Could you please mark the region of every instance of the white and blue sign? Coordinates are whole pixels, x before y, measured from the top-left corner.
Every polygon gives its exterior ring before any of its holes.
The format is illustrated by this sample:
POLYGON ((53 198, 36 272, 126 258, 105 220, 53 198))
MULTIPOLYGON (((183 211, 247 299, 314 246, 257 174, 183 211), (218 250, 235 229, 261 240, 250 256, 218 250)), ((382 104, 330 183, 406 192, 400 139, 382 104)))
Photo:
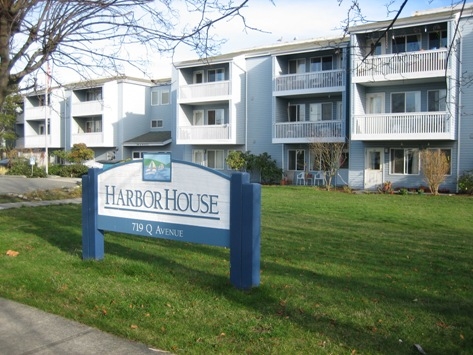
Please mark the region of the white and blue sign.
POLYGON ((245 173, 236 173, 229 176, 194 163, 172 160, 170 153, 148 153, 140 160, 118 165, 106 170, 98 169, 90 169, 87 175, 83 176, 83 259, 102 259, 104 255, 104 231, 109 231, 218 246, 230 248, 230 278, 233 285, 238 288, 245 289, 259 285, 261 188, 259 184, 249 183, 249 175, 245 173))

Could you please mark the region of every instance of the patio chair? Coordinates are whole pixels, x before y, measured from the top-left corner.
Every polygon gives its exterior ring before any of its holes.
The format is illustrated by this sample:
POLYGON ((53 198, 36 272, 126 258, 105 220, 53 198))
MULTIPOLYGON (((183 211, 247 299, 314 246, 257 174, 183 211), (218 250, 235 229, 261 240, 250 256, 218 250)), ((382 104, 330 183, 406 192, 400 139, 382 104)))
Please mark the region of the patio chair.
POLYGON ((321 182, 323 186, 324 185, 326 184, 325 177, 325 172, 323 171, 314 171, 313 173, 312 171, 313 179, 313 184, 315 185, 319 185, 321 182))
POLYGON ((302 184, 300 185, 305 185, 306 182, 305 177, 305 172, 300 172, 298 173, 297 174, 296 181, 296 185, 302 184))

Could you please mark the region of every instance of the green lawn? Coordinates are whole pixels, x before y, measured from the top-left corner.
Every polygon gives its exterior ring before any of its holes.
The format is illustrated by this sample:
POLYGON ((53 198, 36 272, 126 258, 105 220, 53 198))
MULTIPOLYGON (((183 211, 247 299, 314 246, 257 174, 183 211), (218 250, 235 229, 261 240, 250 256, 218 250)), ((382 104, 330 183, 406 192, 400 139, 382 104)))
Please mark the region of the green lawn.
POLYGON ((0 296, 16 300, 149 345, 176 353, 201 354, 418 354, 413 345, 420 344, 427 354, 470 354, 473 350, 473 198, 466 196, 351 194, 323 191, 308 187, 286 187, 262 187, 262 210, 261 286, 247 292, 238 291, 229 284, 229 251, 221 248, 107 233, 105 241, 105 260, 98 262, 81 260, 81 207, 76 205, 27 208, 0 211, 0 296), (19 251, 18 257, 5 256, 7 250, 19 251))

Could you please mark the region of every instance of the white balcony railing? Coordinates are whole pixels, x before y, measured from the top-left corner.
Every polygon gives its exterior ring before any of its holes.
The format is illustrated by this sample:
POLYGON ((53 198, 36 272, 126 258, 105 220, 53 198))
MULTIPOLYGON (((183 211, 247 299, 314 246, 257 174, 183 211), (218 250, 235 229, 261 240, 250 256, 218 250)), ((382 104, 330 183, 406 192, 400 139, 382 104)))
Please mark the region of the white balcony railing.
MULTIPOLYGON (((45 135, 29 135, 24 137, 23 138, 24 148, 42 148, 46 147, 46 139, 45 135)), ((49 134, 47 140, 48 138, 48 146, 52 146, 52 136, 53 135, 49 134)))
POLYGON ((189 126, 185 126, 179 127, 178 132, 178 139, 186 141, 197 140, 205 140, 209 141, 216 140, 227 140, 231 138, 231 127, 228 123, 223 125, 211 125, 189 126))
POLYGON ((397 54, 370 56, 362 60, 356 61, 354 71, 354 77, 362 77, 385 76, 396 74, 406 75, 412 73, 440 72, 445 71, 447 63, 447 50, 431 50, 415 52, 409 52, 397 54))
POLYGON ((280 76, 275 78, 275 84, 274 91, 291 91, 296 90, 319 89, 324 89, 345 86, 344 74, 344 70, 332 70, 328 71, 313 72, 301 74, 292 74, 280 76))
POLYGON ((103 101, 101 100, 95 100, 93 101, 75 102, 72 106, 72 115, 74 116, 78 116, 97 115, 102 113, 103 111, 103 101))
POLYGON ((206 99, 210 98, 228 96, 231 94, 231 90, 230 81, 218 81, 216 82, 187 85, 179 87, 179 99, 182 100, 206 99))
POLYGON ((37 107, 30 107, 26 108, 24 112, 24 116, 25 120, 38 120, 45 119, 46 110, 46 106, 41 106, 37 107))
POLYGON ((103 132, 97 132, 95 133, 85 133, 73 134, 72 137, 72 144, 85 143, 88 147, 92 147, 103 146, 105 142, 104 143, 104 139, 103 132))
POLYGON ((421 139, 425 138, 450 139, 453 131, 452 122, 449 114, 445 112, 419 112, 415 113, 391 113, 381 114, 359 115, 354 116, 354 123, 352 129, 352 138, 379 139, 421 139))
POLYGON ((310 121, 308 122, 287 122, 275 123, 274 128, 273 139, 289 141, 300 141, 301 139, 307 142, 322 140, 325 141, 340 141, 345 139, 345 130, 343 121, 318 121, 316 122, 310 121))

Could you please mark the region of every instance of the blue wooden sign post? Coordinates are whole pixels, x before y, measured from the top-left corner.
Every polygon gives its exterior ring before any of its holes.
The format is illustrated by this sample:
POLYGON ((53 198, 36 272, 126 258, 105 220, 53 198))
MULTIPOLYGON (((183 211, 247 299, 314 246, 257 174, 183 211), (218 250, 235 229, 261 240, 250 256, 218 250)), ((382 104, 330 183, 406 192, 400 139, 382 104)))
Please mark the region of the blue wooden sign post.
POLYGON ((193 163, 172 160, 169 153, 145 154, 143 160, 118 165, 106 170, 93 168, 82 179, 83 192, 82 201, 82 230, 83 260, 90 259, 100 260, 104 258, 104 232, 109 231, 218 246, 230 248, 230 281, 237 289, 247 289, 258 286, 260 282, 260 259, 261 185, 249 183, 249 175, 245 173, 235 173, 229 176, 193 163))

